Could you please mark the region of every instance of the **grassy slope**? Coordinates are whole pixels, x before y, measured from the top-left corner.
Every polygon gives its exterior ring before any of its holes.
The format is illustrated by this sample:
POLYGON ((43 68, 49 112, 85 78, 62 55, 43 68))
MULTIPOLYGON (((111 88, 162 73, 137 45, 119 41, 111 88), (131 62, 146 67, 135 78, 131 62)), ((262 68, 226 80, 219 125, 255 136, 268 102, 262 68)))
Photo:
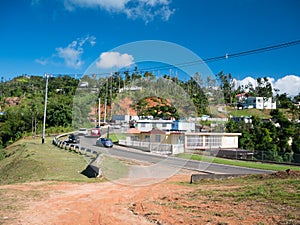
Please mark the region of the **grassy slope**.
POLYGON ((189 154, 188 154, 183 153, 178 155, 178 157, 188 159, 203 161, 208 162, 216 163, 220 164, 237 166, 244 167, 260 169, 278 171, 282 171, 287 169, 291 169, 296 171, 300 171, 300 167, 296 166, 284 165, 275 164, 271 164, 256 162, 243 161, 226 159, 222 158, 212 157, 199 155, 189 154))
MULTIPOLYGON (((90 179, 82 175, 81 172, 86 168, 87 164, 83 156, 64 150, 62 150, 52 145, 51 139, 46 139, 46 142, 42 146, 40 138, 35 140, 22 140, 10 146, 9 148, 5 149, 7 156, 6 158, 0 161, 0 184, 22 183, 22 182, 46 180, 65 181, 80 181, 89 182, 97 180, 95 179, 90 179)), ((241 161, 216 158, 205 157, 197 155, 181 154, 179 157, 197 160, 211 161, 217 163, 239 166, 279 171, 280 170, 285 170, 289 168, 293 170, 300 170, 300 167, 296 167, 272 164, 267 164, 241 161)), ((105 160, 104 167, 110 164, 110 160, 105 160)))
POLYGON ((42 145, 40 138, 35 140, 22 140, 5 149, 6 153, 8 157, 0 161, 0 184, 20 183, 30 181, 50 180, 61 181, 94 181, 93 179, 89 179, 80 173, 86 168, 87 164, 83 156, 59 149, 51 144, 52 139, 46 139, 46 143, 42 145))
MULTIPOLYGON (((299 212, 300 208, 300 177, 296 175, 292 177, 284 176, 285 172, 280 175, 275 176, 269 175, 250 175, 243 177, 228 179, 217 180, 207 179, 203 179, 200 183, 191 184, 187 182, 180 182, 179 184, 187 186, 191 186, 196 188, 191 192, 181 194, 182 202, 189 202, 191 205, 181 204, 176 201, 165 203, 172 208, 179 205, 184 213, 190 213, 192 207, 202 202, 202 204, 212 203, 216 202, 224 207, 221 211, 216 211, 212 208, 208 207, 205 210, 207 214, 211 213, 218 216, 216 217, 210 217, 215 221, 221 220, 225 223, 220 222, 215 224, 230 224, 231 218, 243 216, 238 211, 232 210, 235 206, 245 204, 254 210, 262 210, 266 217, 272 217, 272 215, 277 215, 276 222, 272 224, 288 224, 295 225, 300 223, 300 216, 299 212)), ((261 217, 257 217, 257 222, 254 224, 271 224, 270 222, 268 223, 260 222, 261 217)), ((251 212, 247 206, 245 210, 251 212)), ((159 203, 164 204, 164 201, 159 203)))
POLYGON ((227 108, 229 114, 235 117, 248 116, 255 116, 259 118, 270 118, 270 110, 264 109, 266 110, 261 110, 253 108, 254 109, 247 109, 237 110, 229 108, 227 108))

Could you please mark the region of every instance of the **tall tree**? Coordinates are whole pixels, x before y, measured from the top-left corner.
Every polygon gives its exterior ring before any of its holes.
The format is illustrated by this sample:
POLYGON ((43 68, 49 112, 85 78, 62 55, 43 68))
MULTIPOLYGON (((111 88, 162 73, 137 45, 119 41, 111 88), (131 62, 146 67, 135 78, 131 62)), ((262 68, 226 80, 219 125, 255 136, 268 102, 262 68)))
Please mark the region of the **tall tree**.
POLYGON ((232 104, 234 95, 234 88, 235 84, 232 76, 229 72, 229 74, 224 74, 222 70, 218 75, 217 73, 217 77, 220 82, 220 86, 224 94, 224 99, 226 104, 232 104))

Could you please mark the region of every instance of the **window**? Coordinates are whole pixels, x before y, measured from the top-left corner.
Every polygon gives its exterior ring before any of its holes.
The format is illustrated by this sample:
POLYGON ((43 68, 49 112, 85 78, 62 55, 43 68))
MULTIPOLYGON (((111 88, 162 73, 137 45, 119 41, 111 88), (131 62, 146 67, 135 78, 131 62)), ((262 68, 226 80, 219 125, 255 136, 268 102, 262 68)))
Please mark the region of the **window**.
POLYGON ((145 123, 141 123, 141 127, 146 127, 146 124, 145 123))
POLYGON ((163 122, 162 127, 166 128, 164 127, 167 127, 167 125, 168 124, 164 123, 163 122))
POLYGON ((145 137, 145 141, 150 142, 150 135, 146 135, 145 137))
POLYGON ((161 136, 159 135, 155 135, 155 142, 161 142, 161 136))
POLYGON ((138 141, 139 139, 139 137, 137 136, 131 136, 131 141, 138 141))
POLYGON ((205 145, 208 147, 214 147, 214 148, 218 147, 218 148, 222 146, 222 136, 218 135, 215 135, 211 136, 206 136, 205 139, 205 145))
POLYGON ((195 135, 189 135, 191 136, 187 136, 187 146, 190 147, 195 147, 195 148, 199 147, 203 147, 203 136, 195 135))

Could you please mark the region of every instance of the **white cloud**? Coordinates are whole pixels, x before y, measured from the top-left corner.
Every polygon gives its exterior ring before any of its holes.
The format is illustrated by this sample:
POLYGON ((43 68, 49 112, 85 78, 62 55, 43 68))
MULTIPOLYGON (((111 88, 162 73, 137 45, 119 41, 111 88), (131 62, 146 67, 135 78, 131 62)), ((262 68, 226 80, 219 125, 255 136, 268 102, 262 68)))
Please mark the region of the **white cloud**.
POLYGON ((250 82, 252 84, 254 88, 257 86, 257 83, 255 79, 251 77, 247 77, 242 80, 238 80, 234 79, 235 85, 236 88, 240 86, 245 88, 250 82))
POLYGON ((44 66, 48 64, 49 63, 47 59, 36 59, 35 62, 40 64, 44 66))
POLYGON ((92 8, 96 9, 101 8, 99 9, 105 10, 111 13, 121 13, 125 14, 128 18, 133 19, 141 18, 147 23, 151 21, 156 17, 160 18, 165 21, 169 20, 170 16, 176 11, 170 7, 171 0, 64 0, 64 4, 65 8, 69 11, 73 11, 77 8, 92 8))
POLYGON ((67 10, 72 11, 77 7, 90 8, 95 8, 99 7, 104 9, 108 11, 117 11, 121 10, 125 8, 125 4, 130 0, 65 0, 64 3, 65 6, 67 10))
POLYGON ((280 93, 286 93, 291 96, 294 96, 300 93, 300 77, 298 76, 292 75, 288 75, 284 77, 277 80, 274 84, 274 88, 276 88, 280 90, 279 94, 280 93))
POLYGON ((67 46, 68 47, 62 48, 63 47, 56 48, 57 53, 60 58, 64 59, 65 62, 67 67, 73 68, 77 69, 82 67, 83 61, 81 60, 81 56, 83 52, 83 50, 81 47, 77 47, 77 43, 75 42, 71 42, 73 43, 67 46))
POLYGON ((79 38, 76 40, 71 42, 68 46, 64 47, 58 47, 54 50, 57 52, 50 57, 46 59, 37 59, 34 61, 42 65, 52 64, 53 65, 57 65, 57 62, 54 62, 59 59, 63 59, 67 67, 75 69, 80 69, 84 63, 83 59, 82 61, 82 56, 84 52, 84 45, 88 43, 92 46, 94 46, 96 42, 96 37, 92 36, 87 35, 87 36, 83 38, 79 38))
POLYGON ((96 62, 96 66, 100 68, 107 69, 112 68, 116 68, 114 67, 120 68, 128 66, 134 63, 134 59, 133 56, 125 53, 126 54, 121 54, 118 52, 103 52, 105 53, 101 53, 101 54, 98 61, 96 62))
MULTIPOLYGON (((276 80, 273 78, 268 77, 268 79, 271 84, 273 89, 277 89, 279 90, 279 94, 285 93, 289 95, 290 96, 294 96, 300 93, 300 77, 295 75, 287 75, 277 80, 276 80)), ((243 84, 244 88, 247 84, 251 83, 255 89, 256 85, 257 86, 257 80, 251 77, 246 77, 245 79, 241 80, 235 80, 235 87, 242 86, 243 84)))

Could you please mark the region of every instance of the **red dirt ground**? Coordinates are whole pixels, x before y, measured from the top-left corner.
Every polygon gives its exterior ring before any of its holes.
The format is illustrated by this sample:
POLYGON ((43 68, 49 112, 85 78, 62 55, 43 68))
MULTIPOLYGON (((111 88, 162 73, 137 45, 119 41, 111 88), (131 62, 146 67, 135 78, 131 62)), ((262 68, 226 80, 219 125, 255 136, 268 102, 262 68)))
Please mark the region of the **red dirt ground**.
MULTIPOLYGON (((178 182, 189 182, 191 173, 184 172, 160 183, 147 186, 140 186, 138 187, 122 185, 110 182, 88 183, 41 182, 28 183, 22 184, 0 186, 0 192, 4 192, 8 195, 11 192, 26 196, 30 192, 30 196, 22 201, 17 201, 10 207, 14 207, 18 210, 9 210, 1 212, 0 224, 19 225, 39 224, 48 225, 99 224, 120 224, 124 225, 141 224, 214 224, 218 225, 225 224, 236 225, 243 224, 290 224, 288 223, 278 223, 283 219, 280 212, 272 210, 263 202, 254 202, 249 201, 234 203, 225 199, 210 199, 209 196, 198 196, 193 200, 193 193, 199 186, 195 185, 182 185, 178 182), (18 204, 25 206, 18 209, 18 204)), ((220 189, 225 190, 235 188, 234 186, 226 186, 222 187, 215 185, 200 186, 205 191, 220 189)), ((3 201, 0 205, 1 209, 4 205, 3 201)))

